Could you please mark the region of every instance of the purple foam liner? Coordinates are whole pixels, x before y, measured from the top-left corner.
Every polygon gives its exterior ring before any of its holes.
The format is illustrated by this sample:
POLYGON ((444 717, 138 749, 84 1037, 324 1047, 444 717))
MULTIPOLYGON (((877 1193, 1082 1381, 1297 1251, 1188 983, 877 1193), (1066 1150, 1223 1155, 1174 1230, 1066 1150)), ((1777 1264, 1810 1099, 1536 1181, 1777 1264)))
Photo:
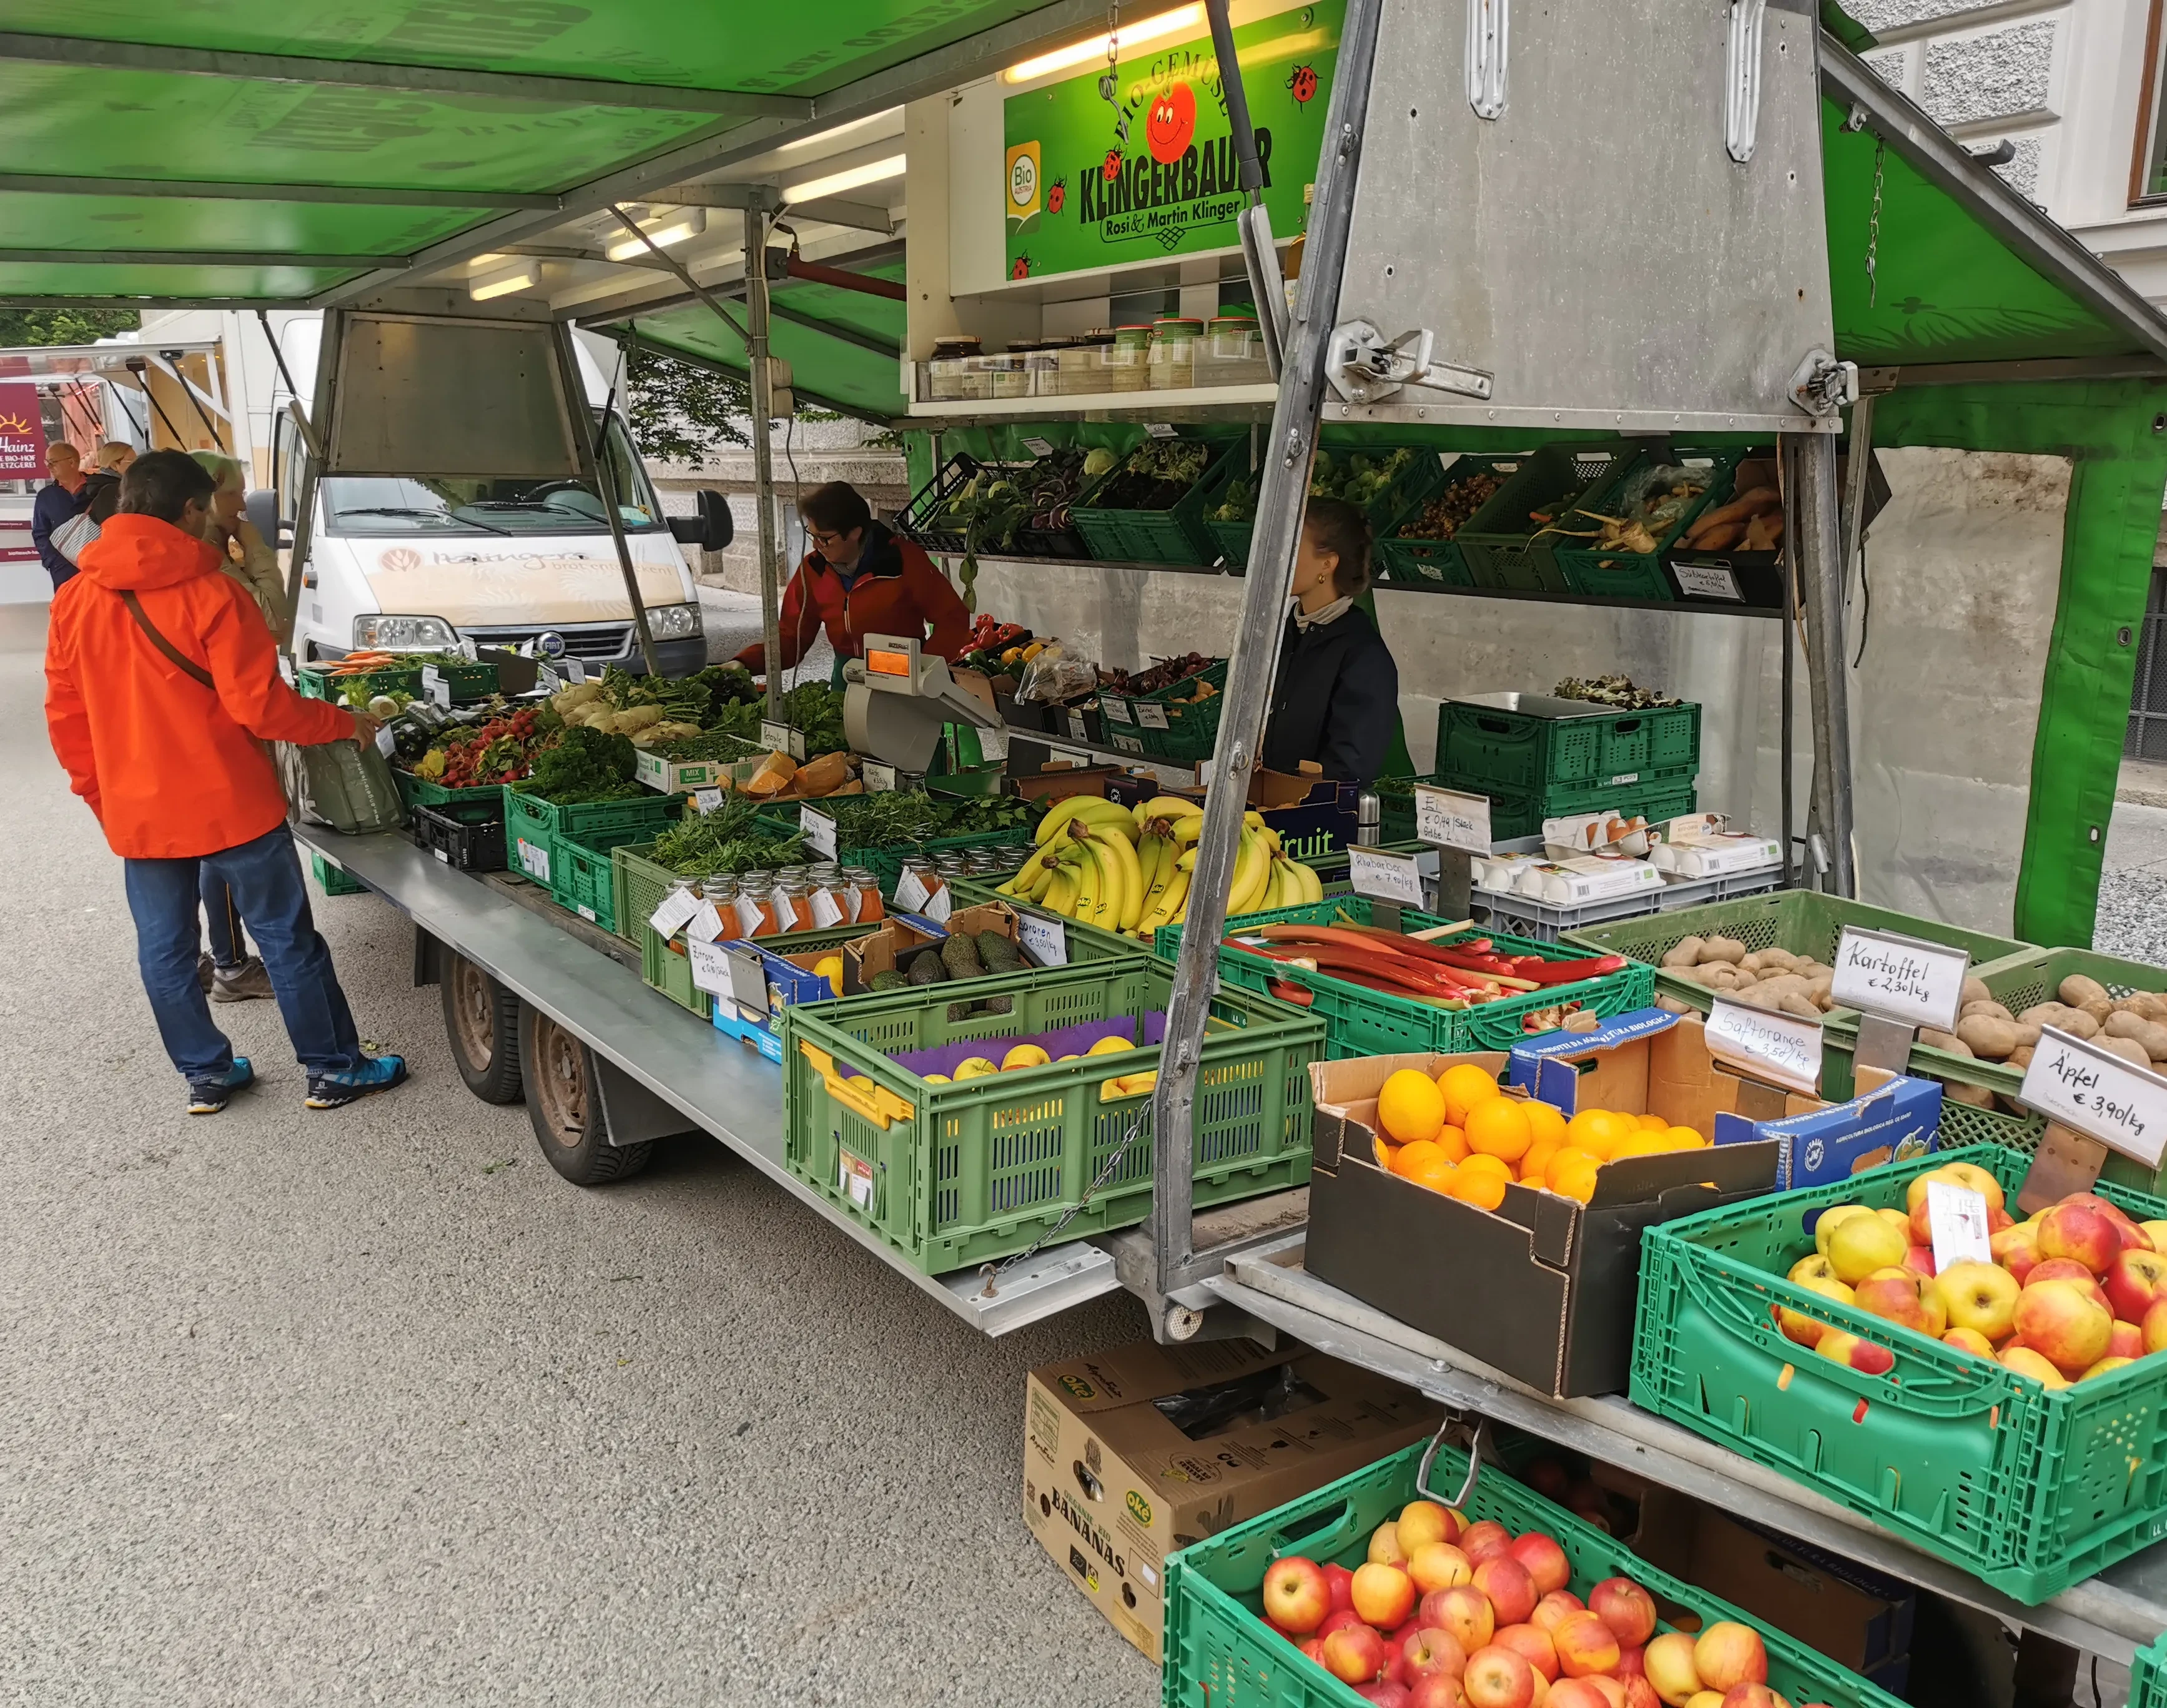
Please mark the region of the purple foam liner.
MULTIPOLYGON (((997 1062, 1010 1049, 1021 1043, 1036 1043, 1054 1059, 1066 1054, 1086 1055, 1092 1045, 1108 1037, 1117 1037, 1136 1042, 1136 1021, 1126 1015, 1110 1019, 1082 1022, 1043 1032, 965 1041, 890 1056, 897 1065, 921 1078, 931 1073, 953 1077, 956 1066, 973 1057, 984 1057, 997 1062)), ((1167 1020, 1164 1011, 1153 1011, 1145 1016, 1143 1045, 1157 1045, 1163 1041, 1167 1020)))

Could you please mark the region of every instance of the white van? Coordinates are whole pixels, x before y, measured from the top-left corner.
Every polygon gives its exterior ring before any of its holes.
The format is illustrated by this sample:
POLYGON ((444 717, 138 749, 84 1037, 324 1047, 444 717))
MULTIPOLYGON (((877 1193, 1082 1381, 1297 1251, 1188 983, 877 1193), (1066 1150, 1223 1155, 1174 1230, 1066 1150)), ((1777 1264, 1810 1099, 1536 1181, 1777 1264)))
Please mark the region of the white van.
MULTIPOLYGON (((644 666, 602 500, 579 479, 487 480, 454 475, 426 479, 331 476, 318 487, 314 536, 295 615, 294 651, 303 663, 358 650, 425 650, 456 647, 462 639, 641 671, 644 666)), ((702 492, 698 517, 665 518, 620 416, 610 414, 601 440, 662 672, 688 675, 707 662, 697 584, 679 543, 720 550, 731 538, 730 512, 720 493, 702 492)), ((280 543, 290 542, 306 450, 283 407, 276 414, 273 475, 280 543)), ((289 322, 280 342, 297 386, 311 390, 321 345, 320 318, 289 322)), ((579 360, 591 406, 599 419, 608 390, 583 348, 579 360)), ((273 494, 254 494, 250 507, 262 528, 273 494)))

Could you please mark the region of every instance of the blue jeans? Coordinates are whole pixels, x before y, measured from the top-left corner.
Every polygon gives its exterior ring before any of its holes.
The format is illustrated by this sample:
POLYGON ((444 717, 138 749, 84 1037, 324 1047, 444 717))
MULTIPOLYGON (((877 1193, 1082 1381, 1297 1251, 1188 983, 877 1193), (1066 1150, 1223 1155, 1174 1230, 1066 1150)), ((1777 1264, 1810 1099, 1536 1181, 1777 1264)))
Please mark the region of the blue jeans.
POLYGON ((215 964, 223 969, 240 967, 246 955, 236 903, 226 882, 207 863, 201 867, 200 890, 210 952, 215 964))
POLYGON ((289 831, 283 825, 252 841, 199 857, 125 860, 125 889, 137 931, 139 966, 165 1048, 176 1068, 192 1083, 217 1078, 231 1068, 231 1043, 213 1022, 196 971, 201 941, 199 910, 206 877, 222 881, 261 955, 297 1058, 310 1075, 352 1071, 363 1058, 358 1032, 325 944, 314 925, 301 868, 289 831))

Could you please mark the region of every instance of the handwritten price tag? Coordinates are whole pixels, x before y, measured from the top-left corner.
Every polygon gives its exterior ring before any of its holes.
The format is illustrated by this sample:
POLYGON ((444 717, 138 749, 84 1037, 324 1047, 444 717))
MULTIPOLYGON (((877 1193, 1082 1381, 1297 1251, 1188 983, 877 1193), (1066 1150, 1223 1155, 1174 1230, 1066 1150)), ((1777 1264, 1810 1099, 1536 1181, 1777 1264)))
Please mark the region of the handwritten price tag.
POLYGON ((1355 894, 1420 910, 1424 900, 1417 856, 1352 846, 1345 851, 1349 859, 1349 877, 1355 894))
POLYGON ((1845 929, 1835 957, 1831 996, 1835 1004, 1912 1025, 1952 1032, 1958 1021, 1963 986, 1970 966, 1969 952, 1889 933, 1851 926, 1845 929))
POLYGON ((1137 723, 1141 727, 1166 730, 1169 726, 1168 716, 1163 706, 1147 702, 1142 702, 1136 704, 1135 710, 1137 723))
POLYGON ((724 798, 723 791, 718 788, 706 788, 692 791, 692 798, 697 811, 703 815, 721 809, 724 798))
POLYGON ((808 757, 803 732, 781 723, 762 720, 760 726, 761 744, 772 751, 787 753, 793 759, 802 762, 808 757))
POLYGON ((714 943, 688 938, 687 949, 693 984, 697 989, 727 1000, 732 996, 729 957, 727 952, 714 943))
POLYGON ((1987 1203, 1982 1193, 1950 1182, 1930 1180, 1926 1184, 1926 1196, 1937 1273, 1962 1260, 1991 1263, 1987 1203))
POLYGON ((827 859, 834 860, 837 854, 837 826, 834 820, 808 806, 801 807, 800 827, 809 846, 827 859))
POLYGON ((1065 926, 1058 920, 1029 912, 1019 912, 1018 921, 1021 947, 1034 963, 1044 968, 1068 965, 1065 926))
POLYGON ((1417 786, 1415 791, 1416 826, 1417 838, 1430 845, 1486 857, 1493 851, 1489 800, 1486 797, 1454 792, 1427 786, 1417 786))
POLYGON ((2019 1091, 2020 1100, 2028 1106, 2150 1167, 2157 1166, 2167 1145, 2167 1079, 2116 1055, 2053 1028, 2045 1029, 2019 1091))
POLYGON ((862 781, 866 792, 893 792, 898 788, 895 767, 889 764, 868 759, 863 761, 861 767, 862 781))
POLYGON ((1822 1028, 1819 1022, 1734 1001, 1718 995, 1706 1026, 1706 1039, 1710 1053, 1719 1059, 1749 1069, 1778 1084, 1809 1092, 1817 1091, 1822 1060, 1822 1028))
POLYGON ((1041 437, 1026 435, 1023 437, 1021 442, 1024 446, 1034 457, 1041 458, 1049 456, 1052 454, 1053 447, 1050 442, 1041 437))
POLYGON ((1124 702, 1109 698, 1101 700, 1101 711, 1107 720, 1126 725, 1133 724, 1128 705, 1124 702))

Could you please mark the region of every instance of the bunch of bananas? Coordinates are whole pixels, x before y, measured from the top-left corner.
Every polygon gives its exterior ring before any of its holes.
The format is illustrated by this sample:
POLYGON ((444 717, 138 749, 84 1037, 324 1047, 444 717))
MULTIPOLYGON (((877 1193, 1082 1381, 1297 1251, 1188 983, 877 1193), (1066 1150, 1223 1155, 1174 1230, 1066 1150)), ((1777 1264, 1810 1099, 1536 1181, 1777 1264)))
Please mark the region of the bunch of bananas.
MULTIPOLYGON (((1160 926, 1184 921, 1203 820, 1201 805, 1183 798, 1161 796, 1128 809, 1099 797, 1076 796, 1060 802, 1043 817, 1036 831, 1037 850, 999 893, 1037 903, 1067 918, 1152 941, 1160 926)), ((1253 809, 1245 815, 1228 906, 1228 916, 1320 900, 1322 883, 1313 869, 1283 854, 1278 836, 1253 809)))

